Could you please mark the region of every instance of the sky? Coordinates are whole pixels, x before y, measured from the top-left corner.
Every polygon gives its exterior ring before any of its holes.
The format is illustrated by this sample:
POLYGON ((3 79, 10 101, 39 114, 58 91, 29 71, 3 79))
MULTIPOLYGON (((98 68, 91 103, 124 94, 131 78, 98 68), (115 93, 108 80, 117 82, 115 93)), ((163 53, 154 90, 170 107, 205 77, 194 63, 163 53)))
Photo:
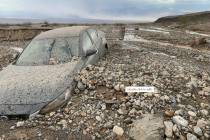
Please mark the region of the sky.
POLYGON ((99 19, 114 20, 128 20, 149 21, 153 21, 158 18, 164 16, 174 15, 200 11, 210 11, 210 0, 0 0, 0 18, 31 18, 36 19, 59 18, 68 18, 72 17, 77 18, 99 19))

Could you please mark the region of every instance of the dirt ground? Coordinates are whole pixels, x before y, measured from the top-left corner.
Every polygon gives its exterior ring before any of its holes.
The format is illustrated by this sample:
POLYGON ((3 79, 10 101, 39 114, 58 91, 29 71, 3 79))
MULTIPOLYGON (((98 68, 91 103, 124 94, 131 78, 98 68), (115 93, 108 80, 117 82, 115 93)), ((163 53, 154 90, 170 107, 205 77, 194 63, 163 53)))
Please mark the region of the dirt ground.
MULTIPOLYGON (((177 98, 174 93, 184 93, 182 103, 186 108, 190 105, 196 108, 202 103, 208 105, 210 102, 210 96, 201 96, 197 93, 193 96, 188 97, 184 95, 187 91, 185 86, 191 75, 199 77, 204 73, 210 75, 210 43, 205 44, 205 47, 199 46, 193 48, 189 45, 194 38, 204 38, 210 41, 210 32, 205 32, 202 30, 196 30, 197 27, 193 26, 193 32, 188 32, 189 28, 185 30, 183 29, 174 29, 157 25, 134 25, 110 26, 99 26, 95 27, 104 31, 108 40, 109 46, 109 54, 97 64, 98 68, 106 62, 105 69, 108 69, 114 73, 118 65, 127 65, 124 75, 128 76, 118 81, 126 85, 125 79, 133 80, 137 78, 144 78, 138 81, 143 84, 154 84, 160 91, 160 95, 166 95, 170 97, 170 99, 177 98), (151 78, 153 80, 156 72, 158 78, 155 81, 160 84, 150 83, 151 78), (179 79, 179 75, 185 75, 186 79, 179 79), (170 75, 170 78, 164 76, 162 75, 170 75), (164 70, 168 71, 163 74, 164 70)), ((16 139, 35 139, 56 140, 73 139, 77 140, 100 139, 126 139, 130 139, 127 129, 131 126, 123 122, 122 125, 126 133, 122 138, 114 137, 108 137, 112 129, 103 127, 104 124, 95 128, 89 133, 84 133, 83 128, 73 131, 74 125, 68 125, 73 129, 50 129, 48 121, 42 118, 44 120, 36 120, 32 123, 27 124, 19 128, 14 127, 18 121, 25 120, 19 117, 10 119, 9 120, 3 117, 0 121, 0 133, 1 139, 11 140, 16 139)), ((87 104, 95 104, 100 101, 103 102, 114 96, 123 103, 131 98, 121 93, 115 92, 103 85, 97 88, 94 101, 87 100, 83 101, 84 95, 82 92, 74 96, 71 101, 75 108, 81 108, 87 101, 87 104)), ((31 38, 24 39, 5 40, 0 42, 0 70, 14 60, 16 51, 12 48, 24 48, 31 38)), ((137 110, 151 113, 164 114, 165 110, 175 110, 179 108, 178 103, 175 106, 172 102, 166 103, 151 103, 151 100, 145 96, 145 102, 146 102, 153 106, 153 110, 143 107, 137 110)), ((73 118, 69 117, 77 124, 84 119, 73 118)), ((107 108, 107 113, 115 113, 118 111, 107 108)), ((114 119, 114 123, 118 124, 120 119, 125 120, 127 116, 124 118, 114 119)), ((210 137, 204 136, 199 137, 202 139, 207 139, 210 137)), ((195 123, 187 116, 186 118, 193 124, 195 123)), ((206 129, 202 131, 207 135, 209 133, 206 129)), ((202 117, 209 121, 209 116, 202 117)), ((206 87, 210 85, 210 81, 207 81, 206 87)), ((61 112, 65 112, 65 108, 60 110, 61 112)), ((197 116, 196 120, 200 119, 200 116, 197 116)), ((165 116, 163 120, 169 120, 165 116)), ((209 107, 205 108, 210 112, 209 107)), ((30 35, 34 37, 34 32, 30 35)), ((40 32, 35 31, 36 34, 40 32)), ((92 121, 86 120, 90 123, 92 121)), ((187 132, 192 132, 187 130, 187 132)))

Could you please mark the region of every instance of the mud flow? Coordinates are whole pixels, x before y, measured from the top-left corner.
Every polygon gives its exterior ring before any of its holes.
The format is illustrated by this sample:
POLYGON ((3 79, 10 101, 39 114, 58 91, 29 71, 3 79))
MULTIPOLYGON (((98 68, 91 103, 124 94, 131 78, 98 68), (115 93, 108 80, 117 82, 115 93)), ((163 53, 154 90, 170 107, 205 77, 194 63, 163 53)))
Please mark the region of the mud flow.
MULTIPOLYGON (((139 140, 152 139, 200 139, 205 140, 210 139, 210 40, 210 32, 201 30, 197 31, 189 28, 172 28, 158 24, 142 24, 138 25, 103 25, 94 27, 105 32, 108 43, 108 53, 95 65, 83 69, 76 78, 78 83, 76 87, 75 92, 67 105, 54 112, 49 113, 45 115, 37 115, 31 119, 24 116, 16 116, 2 117, 0 121, 0 135, 2 140, 25 139, 43 139, 47 140, 60 139, 64 140, 67 139, 84 140, 93 139, 118 139, 122 140, 133 139, 139 140), (126 93, 124 89, 128 86, 155 86, 155 92, 147 93, 126 93)), ((48 29, 45 28, 41 29, 26 29, 18 31, 10 29, 2 31, 0 38, 0 70, 16 60, 16 56, 31 40, 37 34, 48 29), (10 39, 5 37, 11 35, 10 39)))

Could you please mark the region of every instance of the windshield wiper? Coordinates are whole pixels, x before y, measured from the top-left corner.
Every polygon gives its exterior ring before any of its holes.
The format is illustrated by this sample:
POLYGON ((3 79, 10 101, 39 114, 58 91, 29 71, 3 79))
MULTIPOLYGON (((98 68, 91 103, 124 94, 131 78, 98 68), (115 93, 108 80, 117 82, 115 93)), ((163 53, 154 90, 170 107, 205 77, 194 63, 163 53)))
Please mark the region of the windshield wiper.
POLYGON ((53 39, 53 41, 50 45, 51 47, 49 49, 49 58, 51 58, 52 53, 51 55, 55 42, 55 39, 53 39))

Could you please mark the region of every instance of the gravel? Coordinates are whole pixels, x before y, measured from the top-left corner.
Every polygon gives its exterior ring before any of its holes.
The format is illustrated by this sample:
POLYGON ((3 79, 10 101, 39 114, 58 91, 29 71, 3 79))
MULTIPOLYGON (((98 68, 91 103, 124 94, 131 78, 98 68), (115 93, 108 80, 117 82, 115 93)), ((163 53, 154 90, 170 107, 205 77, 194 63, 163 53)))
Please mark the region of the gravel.
MULTIPOLYGON (((45 130, 51 130, 54 132, 62 131, 66 134, 86 135, 91 137, 91 139, 114 139, 117 137, 124 139, 134 138, 135 139, 143 138, 170 139, 187 139, 191 140, 198 139, 208 139, 210 134, 210 120, 209 116, 210 106, 209 104, 210 100, 210 56, 209 52, 203 52, 195 49, 191 49, 174 46, 161 45, 156 43, 127 40, 118 40, 112 41, 109 45, 109 51, 105 58, 103 58, 95 65, 84 68, 75 79, 78 83, 72 98, 66 106, 54 112, 44 115, 39 115, 30 120, 25 120, 23 125, 17 128, 17 125, 14 125, 13 130, 19 130, 19 128, 41 128, 45 130), (125 86, 155 86, 155 93, 125 93, 125 86), (196 58, 202 55, 202 60, 196 58)), ((155 37, 153 33, 145 31, 139 31, 131 28, 130 33, 138 35, 142 38, 159 41, 164 38, 166 42, 172 40, 169 35, 176 39, 169 43, 177 42, 185 46, 192 36, 188 35, 184 36, 180 33, 170 31, 170 35, 158 32, 154 33, 159 37, 155 37)), ((117 32, 112 31, 109 35, 117 32)), ((41 133, 41 137, 45 134, 41 133)), ((113 29, 110 28, 107 32, 113 29)))

